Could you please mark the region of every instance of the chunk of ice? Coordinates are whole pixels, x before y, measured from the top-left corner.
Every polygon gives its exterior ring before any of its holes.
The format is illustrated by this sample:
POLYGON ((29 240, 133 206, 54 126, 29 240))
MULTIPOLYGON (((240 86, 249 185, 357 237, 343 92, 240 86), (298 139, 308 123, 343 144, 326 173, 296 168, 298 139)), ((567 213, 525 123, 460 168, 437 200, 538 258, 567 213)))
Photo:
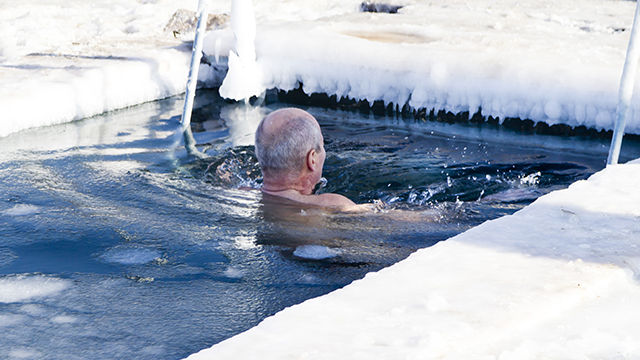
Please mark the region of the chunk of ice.
POLYGON ((239 279, 243 277, 245 275, 245 271, 241 268, 237 267, 229 267, 224 271, 224 275, 229 278, 235 279, 239 279))
POLYGON ((298 257, 309 259, 313 259, 318 260, 330 258, 337 256, 342 252, 338 249, 333 249, 325 246, 315 245, 302 245, 304 246, 297 247, 293 254, 298 257))
POLYGON ((12 208, 3 212, 5 215, 12 216, 25 216, 32 215, 36 214, 40 212, 40 208, 37 206, 25 204, 18 204, 12 208))
POLYGON ((21 302, 35 298, 39 298, 54 295, 64 290, 70 286, 70 282, 61 279, 44 276, 17 275, 0 278, 0 303, 10 303, 21 302))
POLYGON ((157 250, 153 249, 129 248, 125 249, 119 248, 114 248, 109 250, 100 257, 108 262, 126 265, 132 265, 145 264, 161 257, 161 252, 157 250))

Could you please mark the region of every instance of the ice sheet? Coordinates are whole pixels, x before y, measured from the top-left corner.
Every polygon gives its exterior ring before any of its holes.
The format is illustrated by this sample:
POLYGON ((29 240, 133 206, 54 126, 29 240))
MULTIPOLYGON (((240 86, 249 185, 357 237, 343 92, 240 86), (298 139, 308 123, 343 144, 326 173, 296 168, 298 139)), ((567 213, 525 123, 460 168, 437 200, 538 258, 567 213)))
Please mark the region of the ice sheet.
MULTIPOLYGON (((539 1, 532 3, 519 3, 511 1, 482 1, 471 4, 464 1, 411 1, 394 14, 356 12, 354 4, 345 5, 345 13, 310 20, 294 19, 283 20, 257 13, 259 19, 256 43, 257 60, 263 79, 263 89, 274 88, 289 90, 302 86, 305 93, 325 93, 355 99, 365 99, 372 103, 381 99, 386 104, 449 111, 455 113, 467 111, 502 119, 513 117, 548 123, 611 130, 614 124, 618 88, 636 3, 625 1, 597 1, 539 1)), ((204 52, 211 54, 215 41, 221 49, 229 47, 228 29, 209 34, 204 52)), ((632 105, 626 132, 640 133, 640 112, 637 105, 632 105)))
MULTIPOLYGON (((257 70, 263 81, 251 87, 289 90, 301 85, 306 93, 318 92, 359 99, 430 109, 473 113, 481 109, 483 116, 528 118, 537 122, 603 129, 613 129, 618 86, 636 2, 594 0, 542 1, 523 3, 505 0, 477 1, 472 4, 459 0, 389 2, 403 7, 395 14, 360 12, 360 1, 318 1, 314 2, 270 0, 255 2, 257 70)), ((134 2, 121 1, 67 2, 62 6, 43 0, 27 2, 4 0, 0 21, 0 103, 3 110, 0 129, 0 137, 28 128, 75 120, 130 105, 184 92, 190 49, 183 42, 193 38, 188 29, 171 29, 171 16, 179 10, 196 11, 197 1, 170 2, 165 0, 134 2)), ((218 19, 204 49, 210 60, 217 57, 222 63, 201 70, 201 80, 209 86, 221 85, 222 78, 218 70, 227 68, 226 57, 235 41, 227 20, 232 4, 228 1, 210 1, 209 11, 218 19)), ((632 104, 627 132, 640 134, 640 110, 632 104)))

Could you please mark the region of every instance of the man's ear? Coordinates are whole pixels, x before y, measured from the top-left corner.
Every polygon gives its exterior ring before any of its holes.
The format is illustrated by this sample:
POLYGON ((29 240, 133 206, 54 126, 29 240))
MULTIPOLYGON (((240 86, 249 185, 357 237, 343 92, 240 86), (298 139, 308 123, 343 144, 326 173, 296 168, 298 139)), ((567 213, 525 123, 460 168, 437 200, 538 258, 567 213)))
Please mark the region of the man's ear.
POLYGON ((311 149, 307 154, 306 161, 306 165, 308 169, 313 173, 316 169, 317 165, 316 158, 317 153, 315 149, 311 149))

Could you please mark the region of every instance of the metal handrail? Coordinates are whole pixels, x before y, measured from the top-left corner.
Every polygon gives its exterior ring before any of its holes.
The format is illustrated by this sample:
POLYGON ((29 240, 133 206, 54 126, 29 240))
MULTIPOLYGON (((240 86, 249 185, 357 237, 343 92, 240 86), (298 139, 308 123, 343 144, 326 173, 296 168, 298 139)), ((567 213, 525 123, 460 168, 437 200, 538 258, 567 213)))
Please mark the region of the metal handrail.
POLYGON ((621 80, 619 92, 619 99, 616 111, 616 121, 611 144, 607 161, 607 165, 614 165, 618 163, 618 160, 625 127, 634 86, 638 61, 640 54, 640 50, 638 34, 638 23, 640 16, 640 6, 637 4, 626 57, 621 80))
POLYGON ((193 47, 189 73, 187 82, 185 99, 181 121, 181 130, 183 134, 187 152, 191 155, 200 155, 195 146, 195 141, 190 130, 190 123, 198 76, 199 67, 202 55, 202 50, 205 31, 208 17, 207 6, 207 0, 199 0, 197 15, 198 19, 193 47))

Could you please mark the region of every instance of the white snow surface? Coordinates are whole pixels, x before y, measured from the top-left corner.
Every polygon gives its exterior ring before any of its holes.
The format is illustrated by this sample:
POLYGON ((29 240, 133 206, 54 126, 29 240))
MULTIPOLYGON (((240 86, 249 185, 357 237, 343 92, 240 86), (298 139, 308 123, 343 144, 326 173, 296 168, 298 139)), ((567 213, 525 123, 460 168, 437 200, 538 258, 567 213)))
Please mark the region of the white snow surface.
POLYGON ((108 111, 178 94, 185 91, 190 55, 190 46, 186 46, 165 28, 175 10, 182 8, 196 10, 197 0, 175 2, 167 0, 148 1, 106 0, 88 1, 16 0, 0 0, 0 137, 25 129, 78 120, 108 111))
POLYGON ((640 255, 640 192, 635 181, 640 175, 640 161, 632 164, 611 166, 586 180, 576 182, 567 189, 546 195, 516 214, 488 222, 435 246, 417 251, 407 259, 329 294, 286 309, 244 333, 190 356, 188 360, 223 359, 583 359, 635 359, 640 357, 640 255))
MULTIPOLYGON (((636 2, 616 0, 542 0, 527 2, 508 0, 479 0, 472 2, 457 0, 391 0, 391 4, 404 5, 396 14, 359 12, 361 0, 263 0, 254 2, 256 66, 251 65, 252 81, 236 73, 226 87, 242 95, 241 83, 249 83, 248 93, 270 88, 290 90, 302 84, 305 93, 321 92, 359 99, 456 112, 482 110, 483 116, 516 117, 554 124, 582 125, 600 130, 613 128, 618 89, 636 2)), ((193 31, 184 31, 176 37, 167 25, 177 9, 197 10, 197 0, 100 0, 94 1, 0 0, 0 137, 28 128, 76 120, 119 108, 184 92, 190 57, 190 45, 182 41, 192 40, 193 31)), ((228 51, 240 45, 247 48, 247 36, 237 39, 228 23, 207 35, 204 53, 223 62, 217 68, 226 68, 228 51)), ((640 134, 639 93, 634 97, 626 132, 640 134)), ((220 72, 201 65, 201 80, 209 86, 221 84, 220 72)), ((210 0, 210 14, 230 14, 232 1, 210 0)), ((249 55, 246 61, 236 57, 231 62, 253 64, 249 55)), ((253 24, 247 18, 241 24, 253 24)))
MULTIPOLYGON (((355 99, 380 100, 402 107, 406 102, 412 107, 459 112, 468 111, 472 114, 481 109, 483 115, 501 118, 515 117, 553 124, 582 125, 600 130, 613 128, 620 80, 636 2, 585 0, 519 2, 510 0, 483 0, 470 2, 458 0, 415 1, 393 2, 405 6, 396 14, 357 12, 359 1, 346 1, 340 5, 344 12, 329 11, 318 17, 305 19, 303 14, 297 17, 288 12, 294 5, 289 2, 272 4, 265 14, 260 6, 255 10, 258 21, 256 40, 257 61, 263 80, 263 89, 274 88, 289 90, 302 86, 305 93, 322 93, 355 99)), ((219 48, 230 49, 229 29, 211 32, 205 42, 205 53, 213 55, 216 41, 219 48)), ((627 132, 640 134, 640 94, 636 94, 631 108, 627 132)))

